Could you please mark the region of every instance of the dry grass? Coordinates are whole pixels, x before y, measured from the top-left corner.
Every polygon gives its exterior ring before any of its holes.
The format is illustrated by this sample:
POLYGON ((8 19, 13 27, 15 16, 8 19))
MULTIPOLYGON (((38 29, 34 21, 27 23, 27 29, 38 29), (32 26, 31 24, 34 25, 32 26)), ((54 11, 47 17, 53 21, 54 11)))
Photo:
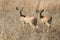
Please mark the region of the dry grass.
POLYGON ((45 31, 46 31, 47 28, 46 25, 42 24, 39 24, 39 28, 34 30, 33 32, 31 27, 28 27, 31 25, 25 24, 25 26, 23 26, 20 20, 20 16, 19 13, 17 13, 16 9, 15 9, 17 5, 20 9, 23 5, 25 7, 23 11, 23 15, 24 14, 28 16, 37 16, 36 12, 35 11, 35 10, 37 6, 38 0, 0 0, 0 40, 60 40, 60 30, 59 32, 60 28, 60 18, 59 20, 60 16, 60 0, 41 0, 40 5, 39 7, 41 7, 38 9, 43 8, 47 11, 49 12, 46 14, 50 13, 53 18, 52 27, 50 31, 50 32, 47 33, 45 32, 43 32, 43 28, 44 30, 45 31))

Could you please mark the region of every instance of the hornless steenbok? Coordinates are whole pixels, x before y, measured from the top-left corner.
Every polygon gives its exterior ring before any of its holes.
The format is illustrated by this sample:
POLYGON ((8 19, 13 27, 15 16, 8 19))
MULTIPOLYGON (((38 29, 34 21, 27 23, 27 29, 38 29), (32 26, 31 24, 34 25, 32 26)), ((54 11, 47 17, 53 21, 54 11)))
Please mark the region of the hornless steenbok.
POLYGON ((44 10, 43 8, 40 13, 40 17, 40 21, 48 26, 47 33, 51 27, 52 17, 50 16, 42 16, 42 14, 41 13, 45 11, 44 10))
POLYGON ((32 17, 28 16, 22 14, 23 8, 20 10, 18 8, 17 6, 16 9, 18 12, 19 14, 20 12, 20 19, 24 26, 24 23, 29 24, 33 29, 34 31, 35 27, 38 27, 37 22, 37 18, 33 16, 32 17))

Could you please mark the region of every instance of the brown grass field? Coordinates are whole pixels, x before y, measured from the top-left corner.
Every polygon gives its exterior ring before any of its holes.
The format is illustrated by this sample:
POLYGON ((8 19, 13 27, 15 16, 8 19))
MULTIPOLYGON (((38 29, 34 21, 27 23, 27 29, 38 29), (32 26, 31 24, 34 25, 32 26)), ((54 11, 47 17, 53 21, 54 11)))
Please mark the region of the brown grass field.
POLYGON ((0 40, 60 40, 60 0, 40 0, 40 1, 38 0, 4 0, 0 0, 0 40), (18 12, 16 10, 16 6, 19 7, 20 10, 23 6, 24 8, 22 13, 25 15, 30 16, 39 17, 39 16, 36 12, 37 7, 38 9, 37 3, 38 5, 38 1, 40 2, 39 3, 39 11, 41 8, 45 9, 45 12, 43 12, 43 15, 47 16, 46 15, 52 16, 52 22, 50 31, 48 33, 46 32, 47 28, 48 27, 44 24, 42 24, 39 22, 38 21, 39 25, 38 24, 39 28, 35 28, 35 30, 32 30, 32 29, 29 24, 22 25, 21 21, 20 20, 20 16, 18 12))

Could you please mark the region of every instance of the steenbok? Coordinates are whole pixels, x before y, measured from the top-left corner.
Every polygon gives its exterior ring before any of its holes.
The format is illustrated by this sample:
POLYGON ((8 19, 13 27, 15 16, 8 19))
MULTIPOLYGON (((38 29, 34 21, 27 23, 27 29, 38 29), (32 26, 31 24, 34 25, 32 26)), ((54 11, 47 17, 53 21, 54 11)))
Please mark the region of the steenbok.
MULTIPOLYGON (((48 26, 47 33, 51 27, 52 17, 50 16, 42 16, 42 12, 44 12, 44 10, 43 8, 40 12, 40 22, 46 24, 48 26)), ((38 10, 38 12, 39 12, 39 11, 38 10)))
POLYGON ((24 23, 29 24, 33 29, 34 31, 35 27, 38 27, 37 22, 37 18, 33 16, 32 17, 28 16, 22 14, 23 8, 20 10, 18 8, 17 6, 16 9, 18 12, 19 14, 20 12, 20 19, 24 26, 24 23))

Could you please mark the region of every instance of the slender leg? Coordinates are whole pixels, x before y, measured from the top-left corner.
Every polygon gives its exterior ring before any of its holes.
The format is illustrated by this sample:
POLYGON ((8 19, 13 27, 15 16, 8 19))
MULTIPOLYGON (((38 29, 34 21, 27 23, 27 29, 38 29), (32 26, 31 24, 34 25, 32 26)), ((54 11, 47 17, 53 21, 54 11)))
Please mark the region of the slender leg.
POLYGON ((52 26, 48 23, 44 23, 48 26, 47 32, 49 32, 49 31, 51 27, 52 26))
POLYGON ((35 27, 30 21, 29 24, 33 29, 34 31, 35 27))
POLYGON ((24 27, 24 22, 21 18, 20 20, 24 27))

